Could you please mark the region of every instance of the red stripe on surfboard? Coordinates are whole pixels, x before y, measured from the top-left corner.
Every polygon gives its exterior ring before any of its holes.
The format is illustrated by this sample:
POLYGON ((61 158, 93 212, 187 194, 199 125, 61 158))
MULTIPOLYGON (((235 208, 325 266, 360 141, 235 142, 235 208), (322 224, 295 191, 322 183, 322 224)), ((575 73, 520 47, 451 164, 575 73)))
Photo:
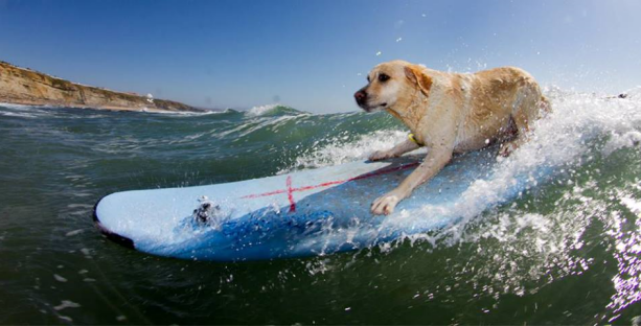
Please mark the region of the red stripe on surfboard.
POLYGON ((293 192, 298 192, 303 191, 345 183, 351 181, 359 180, 403 170, 418 166, 421 162, 416 162, 389 168, 388 168, 347 179, 327 182, 316 185, 307 186, 296 188, 291 188, 291 176, 288 176, 287 181, 287 190, 279 190, 258 194, 253 194, 244 196, 240 198, 248 199, 275 195, 287 193, 290 204, 290 211, 295 211, 295 203, 293 199, 293 192))
POLYGON ((291 176, 288 176, 286 180, 286 184, 287 188, 288 199, 290 203, 290 212, 295 212, 296 210, 296 205, 293 196, 292 181, 291 176))

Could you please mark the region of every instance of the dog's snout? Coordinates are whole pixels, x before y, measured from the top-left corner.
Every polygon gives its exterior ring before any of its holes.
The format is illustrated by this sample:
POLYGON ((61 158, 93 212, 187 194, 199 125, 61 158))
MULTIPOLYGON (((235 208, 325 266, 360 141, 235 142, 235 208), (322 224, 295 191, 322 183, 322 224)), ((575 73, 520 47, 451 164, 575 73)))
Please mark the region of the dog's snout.
POLYGON ((364 89, 361 89, 354 94, 355 99, 358 104, 362 104, 365 103, 367 96, 367 94, 364 89))

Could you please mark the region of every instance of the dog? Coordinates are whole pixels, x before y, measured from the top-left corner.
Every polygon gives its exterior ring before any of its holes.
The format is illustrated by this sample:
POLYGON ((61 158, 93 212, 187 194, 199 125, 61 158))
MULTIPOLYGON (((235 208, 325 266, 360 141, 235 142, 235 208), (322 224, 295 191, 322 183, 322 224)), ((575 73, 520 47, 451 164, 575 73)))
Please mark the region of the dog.
POLYGON ((481 149, 497 141, 502 143, 498 155, 507 156, 527 140, 531 122, 538 119, 551 110, 549 102, 542 94, 540 87, 532 76, 524 70, 514 67, 503 67, 482 71, 472 74, 446 73, 403 61, 398 60, 379 64, 368 75, 368 84, 354 94, 357 104, 367 112, 386 111, 403 122, 412 133, 408 139, 388 150, 374 152, 368 159, 375 161, 397 157, 426 145, 428 152, 423 162, 393 190, 378 198, 372 203, 371 212, 376 215, 392 213, 399 202, 410 195, 415 188, 431 179, 449 162, 454 154, 481 149))

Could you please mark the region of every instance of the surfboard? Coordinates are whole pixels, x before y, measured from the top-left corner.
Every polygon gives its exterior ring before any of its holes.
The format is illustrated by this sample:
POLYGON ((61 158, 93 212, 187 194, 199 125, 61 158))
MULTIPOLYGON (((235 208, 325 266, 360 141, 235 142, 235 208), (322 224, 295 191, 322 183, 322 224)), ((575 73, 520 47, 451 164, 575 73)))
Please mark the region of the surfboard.
MULTIPOLYGON (((343 251, 356 250, 390 242, 407 235, 426 233, 457 223, 463 216, 456 209, 467 201, 465 194, 474 183, 483 182, 491 178, 497 164, 496 151, 480 151, 457 157, 430 181, 416 189, 410 197, 400 202, 393 213, 387 216, 371 215, 370 208, 372 201, 396 187, 420 162, 419 158, 410 156, 379 162, 362 161, 244 181, 192 187, 123 191, 107 195, 98 201, 94 210, 94 224, 107 237, 128 247, 154 255, 196 260, 235 261, 283 258, 330 254, 343 251)), ((521 181, 509 183, 502 192, 500 202, 513 197, 524 188, 527 182, 525 174, 521 181)))

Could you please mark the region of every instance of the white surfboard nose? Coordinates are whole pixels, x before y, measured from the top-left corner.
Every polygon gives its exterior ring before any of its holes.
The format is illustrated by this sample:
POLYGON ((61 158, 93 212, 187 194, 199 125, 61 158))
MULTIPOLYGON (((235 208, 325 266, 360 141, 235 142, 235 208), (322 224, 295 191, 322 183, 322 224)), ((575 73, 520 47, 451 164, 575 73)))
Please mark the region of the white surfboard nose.
POLYGON ((112 231, 102 224, 97 214, 97 210, 104 197, 98 200, 93 209, 93 217, 94 225, 98 228, 101 233, 109 239, 126 247, 131 249, 135 249, 134 241, 126 237, 120 235, 112 231))

